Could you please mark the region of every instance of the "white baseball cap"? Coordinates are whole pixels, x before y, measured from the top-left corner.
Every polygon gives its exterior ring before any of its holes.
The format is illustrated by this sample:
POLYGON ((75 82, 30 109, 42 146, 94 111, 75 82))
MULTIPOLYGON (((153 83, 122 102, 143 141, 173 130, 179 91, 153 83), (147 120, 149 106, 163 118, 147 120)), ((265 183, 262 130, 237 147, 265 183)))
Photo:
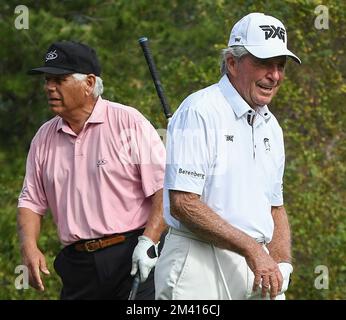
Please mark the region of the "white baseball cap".
POLYGON ((285 55, 293 58, 296 62, 301 63, 301 60, 287 48, 287 37, 286 30, 281 21, 271 16, 266 15, 262 13, 250 13, 237 22, 232 29, 229 41, 228 46, 243 46, 254 56, 262 59, 285 55))

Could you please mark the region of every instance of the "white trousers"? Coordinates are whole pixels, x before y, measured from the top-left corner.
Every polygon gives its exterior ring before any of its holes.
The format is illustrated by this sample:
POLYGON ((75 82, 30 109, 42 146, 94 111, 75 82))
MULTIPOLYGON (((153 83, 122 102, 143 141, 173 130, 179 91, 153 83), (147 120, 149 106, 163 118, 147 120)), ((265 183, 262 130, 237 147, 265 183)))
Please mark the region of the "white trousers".
MULTIPOLYGON (((196 239, 193 234, 177 232, 175 229, 171 229, 167 235, 164 246, 155 268, 155 289, 156 293, 155 298, 158 300, 220 300, 261 299, 261 290, 254 292, 252 290, 254 279, 254 274, 249 268, 244 257, 234 252, 214 247, 210 244, 196 239)), ((276 300, 285 300, 284 293, 277 296, 276 300)), ((270 299, 268 294, 265 299, 270 299)))

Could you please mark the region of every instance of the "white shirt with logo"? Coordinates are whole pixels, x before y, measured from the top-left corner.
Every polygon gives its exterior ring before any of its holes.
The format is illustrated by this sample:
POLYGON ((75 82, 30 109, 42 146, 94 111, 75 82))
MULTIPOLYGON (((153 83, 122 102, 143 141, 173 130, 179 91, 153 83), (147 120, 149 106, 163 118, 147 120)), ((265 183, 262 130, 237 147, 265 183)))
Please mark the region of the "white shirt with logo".
POLYGON ((194 193, 201 196, 201 200, 224 219, 253 238, 271 242, 274 226, 271 214, 271 206, 283 205, 283 198, 282 185, 285 161, 283 135, 282 130, 273 114, 264 106, 255 111, 246 103, 231 84, 225 74, 219 82, 192 94, 184 100, 169 123, 167 138, 167 159, 164 188, 164 218, 169 225, 178 229, 184 228, 179 221, 172 217, 170 213, 168 190, 176 190, 194 193))

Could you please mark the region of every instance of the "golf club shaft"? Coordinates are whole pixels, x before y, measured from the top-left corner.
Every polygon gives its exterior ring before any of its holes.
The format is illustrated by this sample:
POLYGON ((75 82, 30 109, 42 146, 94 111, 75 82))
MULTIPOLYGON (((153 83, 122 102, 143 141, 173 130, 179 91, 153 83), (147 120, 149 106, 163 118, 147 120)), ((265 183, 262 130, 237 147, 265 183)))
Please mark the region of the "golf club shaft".
POLYGON ((134 278, 132 286, 128 300, 135 300, 137 293, 140 282, 140 276, 138 271, 134 278))

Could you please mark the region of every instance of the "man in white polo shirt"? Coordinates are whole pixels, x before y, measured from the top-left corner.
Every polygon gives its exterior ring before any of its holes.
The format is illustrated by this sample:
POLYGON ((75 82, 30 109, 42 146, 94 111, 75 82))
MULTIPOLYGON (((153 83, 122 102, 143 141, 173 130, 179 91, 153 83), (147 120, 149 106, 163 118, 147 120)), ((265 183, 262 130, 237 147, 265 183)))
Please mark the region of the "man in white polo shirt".
POLYGON ((231 32, 228 48, 224 50, 221 69, 222 77, 218 83, 194 93, 185 99, 174 115, 169 125, 167 143, 167 160, 164 189, 164 217, 170 229, 155 271, 156 299, 284 299, 292 269, 289 225, 283 202, 284 144, 282 131, 276 119, 267 106, 275 95, 283 80, 287 56, 300 64, 300 59, 287 49, 287 37, 284 25, 274 17, 252 12, 235 24, 231 32))
POLYGON ((42 218, 50 207, 59 237, 64 247, 56 257, 54 266, 63 283, 61 299, 128 299, 134 275, 138 273, 142 283, 139 287, 137 299, 154 299, 153 272, 150 272, 157 260, 157 245, 165 226, 162 215, 162 191, 164 174, 165 150, 159 136, 151 124, 138 111, 133 108, 106 100, 101 97, 103 89, 100 64, 94 50, 85 44, 71 41, 61 41, 52 43, 46 54, 44 66, 30 70, 29 74, 45 74, 45 90, 49 106, 56 116, 41 126, 32 141, 27 160, 26 175, 18 203, 18 225, 23 263, 28 266, 30 285, 39 290, 44 290, 43 274, 49 273, 44 255, 37 243, 39 237, 42 218))

